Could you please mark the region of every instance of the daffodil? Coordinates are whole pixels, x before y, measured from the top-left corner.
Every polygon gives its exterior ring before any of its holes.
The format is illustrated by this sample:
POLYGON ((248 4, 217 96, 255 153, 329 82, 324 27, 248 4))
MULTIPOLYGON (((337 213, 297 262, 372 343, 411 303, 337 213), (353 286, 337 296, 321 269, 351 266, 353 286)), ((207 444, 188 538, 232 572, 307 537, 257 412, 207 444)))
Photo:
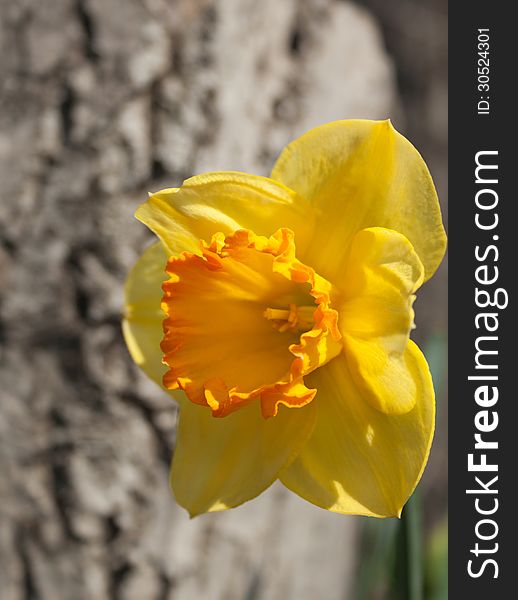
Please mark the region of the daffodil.
POLYGON ((235 172, 208 173, 188 179, 180 188, 158 191, 138 208, 136 215, 160 240, 145 251, 128 277, 123 331, 134 362, 179 401, 180 413, 170 481, 177 501, 193 515, 235 507, 257 496, 277 479, 296 494, 318 506, 340 513, 396 517, 418 483, 428 458, 434 430, 434 390, 426 360, 409 336, 414 324, 413 300, 417 289, 435 272, 445 252, 445 236, 436 192, 427 167, 415 148, 387 122, 355 120, 330 123, 312 130, 285 147, 269 178, 235 172))

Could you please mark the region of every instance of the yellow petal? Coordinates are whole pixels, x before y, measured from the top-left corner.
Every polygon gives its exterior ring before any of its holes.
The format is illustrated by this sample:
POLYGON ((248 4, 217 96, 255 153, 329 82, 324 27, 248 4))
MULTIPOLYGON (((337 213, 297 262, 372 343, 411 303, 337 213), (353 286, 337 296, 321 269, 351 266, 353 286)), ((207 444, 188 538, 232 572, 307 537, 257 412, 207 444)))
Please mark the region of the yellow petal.
POLYGON ((231 233, 239 229, 250 229, 259 235, 270 235, 281 226, 289 228, 295 232, 299 250, 304 249, 312 233, 314 219, 313 212, 307 203, 294 192, 281 184, 267 178, 235 172, 221 172, 202 175, 190 178, 178 189, 165 189, 154 194, 136 211, 136 216, 161 238, 171 255, 178 254, 179 249, 200 254, 199 239, 210 241, 215 232, 231 233))
POLYGON ((416 385, 411 366, 407 364, 408 357, 405 351, 413 323, 414 313, 412 307, 415 292, 423 281, 423 266, 408 239, 400 233, 382 228, 371 228, 360 231, 354 238, 345 271, 343 302, 339 311, 340 316, 339 325, 343 338, 345 353, 353 378, 367 400, 378 410, 391 413, 403 413, 412 409, 416 400, 416 385))
POLYGON ((154 381, 162 387, 162 378, 167 369, 162 363, 162 352, 160 348, 160 342, 163 336, 162 323, 164 316, 160 306, 162 294, 161 284, 167 277, 165 272, 168 256, 161 242, 157 242, 145 250, 129 274, 125 286, 125 297, 124 316, 122 324, 124 337, 129 351, 135 363, 154 381))
POLYGON ((177 501, 193 516, 206 512, 223 510, 237 506, 257 496, 277 479, 279 471, 293 460, 307 440, 314 426, 315 410, 313 402, 295 411, 281 406, 275 418, 264 419, 261 414, 260 406, 255 402, 221 419, 214 418, 209 408, 187 402, 181 407, 176 446, 171 473, 171 484, 177 501))
POLYGON ((313 504, 335 512, 383 517, 399 516, 403 506, 417 485, 426 464, 433 436, 435 407, 433 385, 426 361, 417 346, 410 340, 407 351, 407 362, 416 382, 416 403, 411 411, 402 415, 387 415, 371 407, 362 397, 349 371, 344 355, 338 357, 308 377, 309 382, 319 390, 313 403, 318 406, 317 420, 313 434, 297 458, 281 475, 281 481, 290 489, 313 504))
POLYGON ((367 227, 380 226, 401 232, 410 240, 425 268, 425 280, 432 276, 444 254, 446 242, 437 195, 428 169, 416 149, 386 121, 382 122, 358 120, 333 122, 314 129, 288 145, 279 158, 272 172, 272 178, 291 188, 307 199, 318 213, 314 239, 306 252, 299 257, 332 282, 342 279, 344 263, 355 233, 367 227))

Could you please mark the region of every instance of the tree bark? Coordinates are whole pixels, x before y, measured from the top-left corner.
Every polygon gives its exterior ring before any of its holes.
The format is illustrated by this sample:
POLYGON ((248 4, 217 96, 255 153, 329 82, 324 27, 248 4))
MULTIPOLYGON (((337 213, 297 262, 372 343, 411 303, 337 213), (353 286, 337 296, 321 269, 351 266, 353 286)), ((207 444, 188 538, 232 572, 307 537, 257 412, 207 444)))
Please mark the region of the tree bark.
POLYGON ((0 206, 0 396, 0 594, 2 600, 171 599, 245 600, 338 599, 346 597, 354 566, 355 521, 311 507, 277 485, 253 502, 228 513, 203 516, 191 521, 174 502, 168 488, 168 467, 174 444, 176 406, 132 364, 121 337, 120 318, 124 277, 152 236, 132 216, 148 191, 174 186, 190 175, 211 169, 242 170, 266 175, 284 144, 314 125, 343 117, 385 118, 395 104, 392 67, 370 15, 349 3, 330 0, 77 0, 0 0, 1 19, 0 206))

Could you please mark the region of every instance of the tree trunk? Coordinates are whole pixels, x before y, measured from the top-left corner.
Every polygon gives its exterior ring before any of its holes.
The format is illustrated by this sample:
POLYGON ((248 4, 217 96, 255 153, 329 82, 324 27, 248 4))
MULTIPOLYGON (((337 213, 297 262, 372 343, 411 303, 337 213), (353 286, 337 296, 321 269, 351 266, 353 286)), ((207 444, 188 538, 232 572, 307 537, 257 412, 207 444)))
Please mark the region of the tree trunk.
POLYGON ((176 408, 169 398, 137 371, 130 359, 121 336, 120 317, 124 276, 152 236, 132 216, 148 191, 174 186, 190 175, 211 169, 242 170, 266 175, 279 151, 288 141, 316 124, 343 117, 385 118, 394 107, 393 73, 376 27, 367 13, 347 2, 319 0, 0 0, 1 19, 0 206, 0 380, 0 595, 3 600, 168 600, 304 600, 345 598, 354 568, 355 520, 328 513, 306 504, 277 485, 258 499, 234 511, 191 519, 175 504, 168 488, 168 467, 174 444, 176 408))

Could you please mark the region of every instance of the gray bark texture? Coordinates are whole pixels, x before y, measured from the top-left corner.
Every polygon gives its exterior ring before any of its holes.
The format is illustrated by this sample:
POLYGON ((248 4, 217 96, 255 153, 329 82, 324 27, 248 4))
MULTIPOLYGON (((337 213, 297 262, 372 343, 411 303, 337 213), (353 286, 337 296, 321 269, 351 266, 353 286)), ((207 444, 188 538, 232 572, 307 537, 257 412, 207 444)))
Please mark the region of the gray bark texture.
POLYGON ((341 117, 384 118, 398 113, 392 64, 385 52, 377 26, 367 12, 348 2, 319 0, 0 0, 0 184, 0 312, 0 596, 2 600, 305 600, 346 598, 355 566, 356 519, 331 514, 306 504, 277 485, 258 499, 233 511, 189 519, 168 490, 168 467, 174 446, 176 407, 169 398, 143 376, 130 360, 121 336, 120 321, 124 276, 152 237, 132 214, 147 192, 177 185, 189 175, 213 169, 232 169, 267 174, 283 145, 312 126, 341 117))

